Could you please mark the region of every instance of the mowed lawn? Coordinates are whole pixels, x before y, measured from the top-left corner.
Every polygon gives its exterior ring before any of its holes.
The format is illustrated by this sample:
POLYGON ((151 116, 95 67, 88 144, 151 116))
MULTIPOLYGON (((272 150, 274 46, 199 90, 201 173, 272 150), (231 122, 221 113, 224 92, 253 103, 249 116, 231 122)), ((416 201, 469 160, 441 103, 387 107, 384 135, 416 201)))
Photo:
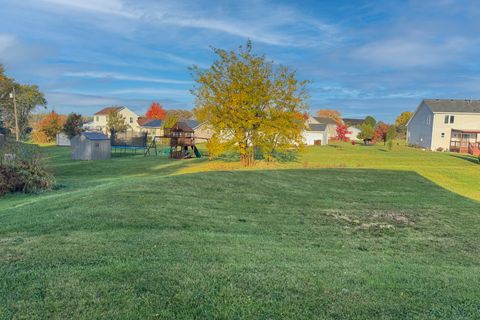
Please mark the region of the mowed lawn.
POLYGON ((471 178, 473 192, 464 194, 474 199, 479 189, 479 167, 471 158, 399 148, 391 152, 379 147, 355 147, 342 144, 323 148, 312 148, 295 163, 265 166, 265 170, 214 170, 235 168, 234 163, 199 160, 173 161, 160 157, 120 156, 104 162, 73 162, 68 159, 68 149, 47 148, 59 185, 59 190, 39 195, 10 195, 0 200, 0 318, 29 319, 41 318, 54 319, 180 319, 184 318, 265 319, 291 318, 372 319, 480 319, 480 203, 447 190, 432 182, 442 172, 451 180, 451 171, 458 171, 456 191, 460 193, 471 178))

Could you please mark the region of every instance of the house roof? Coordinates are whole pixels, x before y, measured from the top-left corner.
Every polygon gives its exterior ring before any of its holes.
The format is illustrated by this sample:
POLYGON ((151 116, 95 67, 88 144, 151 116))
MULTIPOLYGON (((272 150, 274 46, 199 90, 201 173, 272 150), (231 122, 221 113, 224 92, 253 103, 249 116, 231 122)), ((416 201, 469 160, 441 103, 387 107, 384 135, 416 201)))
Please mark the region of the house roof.
POLYGON ((342 119, 344 123, 349 125, 350 126, 359 126, 363 124, 365 120, 363 119, 345 118, 342 119))
POLYGON ((176 123, 172 128, 173 131, 180 131, 189 132, 193 132, 194 130, 183 121, 180 121, 176 123))
POLYGON ((423 102, 431 108, 432 112, 442 113, 444 112, 461 113, 480 113, 480 100, 475 100, 453 99, 424 99, 423 102))
POLYGON ((319 123, 321 124, 308 124, 308 130, 311 131, 325 131, 326 129, 327 124, 323 123, 319 123))
POLYGON ((89 140, 109 140, 108 136, 105 135, 105 134, 98 132, 82 132, 81 135, 86 137, 89 140))
POLYGON ((95 113, 94 115, 107 115, 109 114, 113 111, 119 111, 125 108, 126 107, 107 107, 95 113))
POLYGON ((143 117, 139 117, 137 120, 138 125, 142 127, 158 128, 162 126, 163 125, 163 121, 161 120, 143 117))
POLYGON ((158 128, 162 127, 163 123, 163 121, 162 120, 154 119, 147 119, 150 121, 147 121, 140 126, 144 127, 153 128, 158 128))
POLYGON ((182 122, 186 123, 188 126, 192 128, 197 128, 195 127, 199 126, 200 122, 196 120, 182 120, 182 122))
POLYGON ((337 122, 334 119, 326 117, 313 117, 314 119, 323 124, 335 124, 336 126, 337 122))

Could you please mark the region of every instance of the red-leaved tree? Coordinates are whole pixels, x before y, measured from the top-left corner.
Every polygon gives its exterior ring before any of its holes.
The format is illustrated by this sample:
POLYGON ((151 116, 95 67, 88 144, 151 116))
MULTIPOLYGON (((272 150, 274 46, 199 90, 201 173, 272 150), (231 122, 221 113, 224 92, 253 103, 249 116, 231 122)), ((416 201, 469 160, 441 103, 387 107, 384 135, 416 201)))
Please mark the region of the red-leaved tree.
POLYGON ((375 130, 373 136, 373 140, 376 141, 383 141, 385 145, 388 135, 388 130, 389 130, 391 126, 385 123, 381 122, 379 122, 375 128, 375 130))
POLYGON ((162 106, 158 103, 156 102, 152 102, 152 103, 147 111, 145 116, 150 119, 154 119, 163 120, 166 118, 166 113, 162 106))
POLYGON ((348 125, 343 124, 338 124, 336 129, 336 133, 337 135, 335 138, 338 140, 347 142, 349 139, 347 136, 347 135, 353 133, 350 131, 348 131, 348 125))

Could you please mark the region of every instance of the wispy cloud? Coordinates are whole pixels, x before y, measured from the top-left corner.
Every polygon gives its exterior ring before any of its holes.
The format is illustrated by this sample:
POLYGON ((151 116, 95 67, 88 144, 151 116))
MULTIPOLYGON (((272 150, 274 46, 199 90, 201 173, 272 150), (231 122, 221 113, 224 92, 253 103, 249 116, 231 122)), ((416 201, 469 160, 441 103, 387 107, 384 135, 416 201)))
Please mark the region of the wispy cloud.
POLYGON ((114 95, 130 95, 134 94, 136 95, 161 96, 181 98, 189 97, 190 95, 189 90, 172 89, 156 88, 127 88, 123 89, 113 90, 105 92, 106 93, 114 95))
POLYGON ((279 6, 276 10, 271 4, 264 4, 260 1, 253 1, 248 5, 257 6, 258 10, 249 10, 248 17, 239 19, 224 12, 219 16, 215 16, 209 10, 188 10, 172 1, 146 4, 142 6, 128 5, 120 0, 95 1, 91 0, 82 1, 68 0, 42 0, 46 3, 54 5, 57 11, 59 6, 99 15, 106 15, 133 20, 138 20, 144 23, 173 26, 183 28, 192 28, 213 31, 249 39, 266 44, 279 46, 307 47, 328 44, 339 39, 337 27, 300 13, 290 7, 284 8, 279 6), (268 15, 261 13, 268 11, 268 15))
POLYGON ((63 75, 70 77, 91 78, 95 78, 111 80, 129 81, 148 82, 168 84, 178 84, 183 85, 188 84, 192 84, 192 81, 180 80, 163 78, 149 77, 129 75, 117 73, 102 72, 92 71, 87 72, 68 72, 63 75))
POLYGON ((434 66, 457 59, 465 50, 470 45, 466 39, 460 38, 443 39, 439 41, 422 37, 412 37, 391 38, 375 42, 369 43, 354 51, 354 55, 361 59, 371 62, 371 63, 398 68, 413 67, 423 67, 434 66))

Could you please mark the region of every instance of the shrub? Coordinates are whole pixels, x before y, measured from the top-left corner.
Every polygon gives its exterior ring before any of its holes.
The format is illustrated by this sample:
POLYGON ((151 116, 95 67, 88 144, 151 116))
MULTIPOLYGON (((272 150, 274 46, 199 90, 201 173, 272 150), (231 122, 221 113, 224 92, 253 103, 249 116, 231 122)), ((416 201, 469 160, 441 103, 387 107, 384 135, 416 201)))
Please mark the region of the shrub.
POLYGON ((225 152, 225 146, 220 139, 218 135, 214 134, 208 141, 206 144, 206 146, 208 150, 209 156, 209 160, 211 160, 217 158, 222 154, 225 152))
POLYGON ((444 150, 442 147, 438 147, 436 150, 436 151, 441 152, 445 151, 444 150))
POLYGON ((43 159, 38 146, 9 141, 0 149, 0 197, 8 192, 17 192, 32 193, 47 190, 51 190, 55 185, 55 181, 54 177, 46 168, 44 164, 43 159))

